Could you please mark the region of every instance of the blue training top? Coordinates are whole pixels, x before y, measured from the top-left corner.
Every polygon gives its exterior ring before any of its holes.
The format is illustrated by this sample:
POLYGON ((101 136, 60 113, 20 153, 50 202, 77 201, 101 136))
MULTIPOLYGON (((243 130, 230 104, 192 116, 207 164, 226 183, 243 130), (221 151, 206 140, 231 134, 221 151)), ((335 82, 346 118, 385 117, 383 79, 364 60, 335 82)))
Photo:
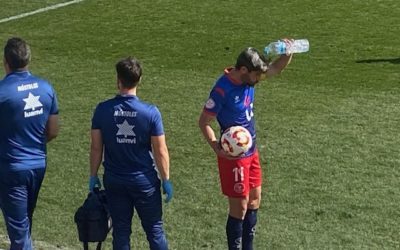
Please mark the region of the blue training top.
POLYGON ((4 79, 0 81, 0 171, 15 171, 39 168, 44 168, 46 165, 46 137, 45 132, 47 123, 50 115, 58 114, 58 107, 56 94, 53 88, 48 82, 33 75, 27 71, 19 71, 8 74, 4 79))
POLYGON ((254 93, 254 87, 246 84, 236 84, 228 75, 230 69, 226 69, 224 74, 217 80, 211 91, 209 98, 204 106, 204 111, 212 115, 215 115, 220 126, 221 130, 221 134, 228 128, 232 126, 241 126, 247 129, 252 136, 253 145, 250 149, 243 157, 251 155, 254 153, 256 146, 256 140, 255 123, 253 111, 254 93))
POLYGON ((155 166, 152 153, 151 140, 151 136, 160 136, 164 134, 163 124, 160 112, 156 106, 142 102, 137 96, 131 95, 117 95, 116 97, 102 102, 96 107, 92 121, 92 129, 100 129, 104 146, 104 160, 103 164, 106 171, 118 176, 121 178, 126 179, 140 175, 154 175, 155 171, 155 166))

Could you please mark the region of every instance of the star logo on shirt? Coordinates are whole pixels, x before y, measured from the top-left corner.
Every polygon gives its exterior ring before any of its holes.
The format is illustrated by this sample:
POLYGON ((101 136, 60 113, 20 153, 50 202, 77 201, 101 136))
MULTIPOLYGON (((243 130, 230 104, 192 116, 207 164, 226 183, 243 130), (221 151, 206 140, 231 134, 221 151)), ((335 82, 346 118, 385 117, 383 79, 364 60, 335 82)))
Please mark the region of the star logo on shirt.
POLYGON ((129 136, 136 136, 133 130, 133 129, 135 126, 134 125, 130 125, 127 121, 128 120, 124 120, 124 122, 120 124, 116 124, 117 128, 118 126, 118 131, 116 135, 123 135, 126 139, 129 136))
POLYGON ((24 110, 35 110, 35 109, 43 106, 41 102, 39 100, 40 96, 34 96, 30 91, 28 97, 23 99, 23 100, 26 104, 25 105, 24 110))

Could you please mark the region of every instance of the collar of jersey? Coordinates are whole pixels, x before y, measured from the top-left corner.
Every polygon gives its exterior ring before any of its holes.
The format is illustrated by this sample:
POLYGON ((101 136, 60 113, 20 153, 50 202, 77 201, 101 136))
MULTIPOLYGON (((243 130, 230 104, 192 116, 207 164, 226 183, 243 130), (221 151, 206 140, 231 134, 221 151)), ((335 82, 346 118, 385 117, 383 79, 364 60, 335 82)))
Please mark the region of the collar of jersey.
POLYGON ((240 86, 244 84, 242 83, 241 82, 234 79, 230 77, 229 73, 231 73, 229 72, 235 68, 233 67, 228 67, 224 69, 224 74, 231 83, 231 84, 235 86, 240 86))
POLYGON ((123 94, 117 94, 116 97, 119 98, 131 98, 138 99, 138 97, 136 95, 126 94, 121 95, 123 94))
POLYGON ((22 76, 27 76, 32 74, 30 72, 26 70, 27 71, 14 71, 6 75, 6 78, 13 75, 22 76))

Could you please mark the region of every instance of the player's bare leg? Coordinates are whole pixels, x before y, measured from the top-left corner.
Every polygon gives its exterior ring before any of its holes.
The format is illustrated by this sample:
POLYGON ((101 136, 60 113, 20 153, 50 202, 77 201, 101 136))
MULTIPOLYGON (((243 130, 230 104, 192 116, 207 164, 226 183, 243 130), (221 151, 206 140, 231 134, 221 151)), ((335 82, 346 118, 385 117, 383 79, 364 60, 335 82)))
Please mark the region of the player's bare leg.
POLYGON ((261 199, 261 186, 257 187, 252 189, 250 189, 249 198, 247 206, 248 209, 258 209, 260 205, 261 199))
POLYGON ((249 201, 249 197, 243 197, 237 198, 229 197, 229 215, 235 218, 243 220, 245 216, 247 208, 247 205, 249 201))

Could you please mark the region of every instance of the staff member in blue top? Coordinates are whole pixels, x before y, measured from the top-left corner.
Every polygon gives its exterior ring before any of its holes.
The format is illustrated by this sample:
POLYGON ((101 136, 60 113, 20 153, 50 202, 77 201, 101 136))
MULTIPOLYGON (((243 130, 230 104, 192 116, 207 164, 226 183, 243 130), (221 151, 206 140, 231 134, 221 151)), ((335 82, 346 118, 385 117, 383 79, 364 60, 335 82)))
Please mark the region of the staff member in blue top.
POLYGON ((149 242, 150 249, 168 249, 168 244, 163 230, 161 192, 160 188, 161 184, 166 197, 166 203, 171 200, 173 193, 172 185, 169 179, 169 155, 166 143, 161 115, 156 106, 141 101, 136 94, 137 86, 141 80, 142 70, 140 63, 134 58, 129 57, 120 61, 116 64, 118 93, 114 98, 102 102, 96 107, 92 120, 90 162, 90 173, 89 190, 101 186, 97 173, 102 160, 105 169, 103 180, 113 225, 113 249, 118 250, 130 249, 131 222, 135 207, 149 242))
POLYGON ((0 81, 0 206, 4 216, 8 234, 11 243, 10 249, 20 249, 27 250, 32 249, 31 234, 33 213, 44 176, 46 167, 46 143, 55 138, 58 133, 58 108, 56 94, 53 88, 48 82, 33 75, 28 70, 28 66, 31 56, 30 46, 22 38, 12 38, 7 41, 4 51, 3 61, 6 74, 5 78, 0 81))

